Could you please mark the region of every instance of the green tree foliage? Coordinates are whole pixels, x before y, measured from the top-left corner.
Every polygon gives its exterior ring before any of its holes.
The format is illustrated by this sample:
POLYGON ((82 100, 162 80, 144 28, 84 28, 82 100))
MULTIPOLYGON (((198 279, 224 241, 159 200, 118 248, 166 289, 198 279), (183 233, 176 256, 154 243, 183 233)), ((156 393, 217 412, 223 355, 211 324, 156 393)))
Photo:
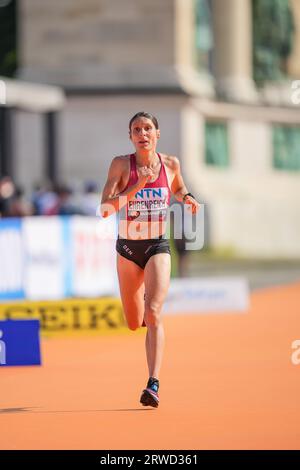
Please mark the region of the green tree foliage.
POLYGON ((11 77, 15 74, 17 66, 17 0, 0 0, 0 75, 11 77))
POLYGON ((289 0, 252 0, 253 14, 253 53, 254 79, 261 85, 264 81, 273 80, 277 81, 285 78, 286 74, 286 61, 292 50, 294 34, 294 27, 293 16, 289 0))

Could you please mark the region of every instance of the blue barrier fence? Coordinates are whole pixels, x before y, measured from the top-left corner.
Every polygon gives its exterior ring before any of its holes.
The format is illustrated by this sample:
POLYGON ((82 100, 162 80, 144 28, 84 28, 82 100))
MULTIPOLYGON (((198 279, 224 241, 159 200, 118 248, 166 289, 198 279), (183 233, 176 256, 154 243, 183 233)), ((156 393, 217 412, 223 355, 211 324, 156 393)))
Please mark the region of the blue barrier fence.
POLYGON ((114 218, 104 219, 93 217, 28 217, 21 219, 0 219, 0 301, 6 301, 20 299, 45 300, 58 299, 72 297, 83 297, 109 295, 116 295, 115 245, 116 231, 116 222, 114 218))

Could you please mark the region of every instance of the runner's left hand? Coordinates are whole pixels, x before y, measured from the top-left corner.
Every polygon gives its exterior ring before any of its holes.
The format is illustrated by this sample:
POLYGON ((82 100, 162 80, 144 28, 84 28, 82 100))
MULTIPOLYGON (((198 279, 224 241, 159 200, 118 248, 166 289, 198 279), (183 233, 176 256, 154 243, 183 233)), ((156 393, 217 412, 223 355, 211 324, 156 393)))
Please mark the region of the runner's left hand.
POLYGON ((190 196, 186 196, 184 203, 185 204, 189 205, 189 206, 188 210, 192 212, 192 214, 196 214, 200 208, 201 207, 199 203, 192 197, 190 196))

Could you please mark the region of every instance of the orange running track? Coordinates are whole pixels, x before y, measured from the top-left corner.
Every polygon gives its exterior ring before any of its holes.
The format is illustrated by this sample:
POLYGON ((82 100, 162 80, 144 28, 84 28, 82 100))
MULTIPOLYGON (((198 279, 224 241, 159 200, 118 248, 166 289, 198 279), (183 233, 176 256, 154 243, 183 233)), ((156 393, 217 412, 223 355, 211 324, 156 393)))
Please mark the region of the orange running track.
POLYGON ((288 286, 259 291, 251 295, 251 310, 246 314, 214 314, 186 316, 167 316, 165 320, 167 342, 161 379, 161 406, 157 409, 146 409, 139 405, 139 396, 147 378, 144 348, 144 334, 135 333, 87 337, 51 338, 42 340, 43 367, 1 368, 0 418, 1 422, 0 449, 277 449, 300 449, 300 365, 293 365, 291 361, 292 350, 291 343, 300 337, 300 283, 288 286))

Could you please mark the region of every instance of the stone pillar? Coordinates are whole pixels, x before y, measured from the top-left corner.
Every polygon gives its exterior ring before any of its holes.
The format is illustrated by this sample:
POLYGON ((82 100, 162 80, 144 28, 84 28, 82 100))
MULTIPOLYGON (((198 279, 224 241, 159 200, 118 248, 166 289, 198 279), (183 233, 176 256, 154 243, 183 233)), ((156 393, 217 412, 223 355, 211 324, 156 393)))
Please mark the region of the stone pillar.
POLYGON ((205 72, 197 70, 195 56, 196 21, 195 16, 195 0, 174 0, 175 10, 175 33, 174 37, 175 65, 176 71, 178 75, 178 79, 182 86, 188 93, 198 95, 209 97, 213 97, 215 93, 214 94, 213 78, 209 76, 209 71, 205 72))
POLYGON ((4 106, 0 106, 0 176, 9 176, 14 179, 15 175, 15 161, 14 146, 15 140, 13 134, 13 117, 14 112, 13 108, 9 108, 4 106))
POLYGON ((175 28, 175 59, 177 64, 182 67, 193 67, 193 53, 194 47, 195 28, 195 24, 194 16, 195 18, 194 7, 194 0, 175 0, 176 7, 175 28))
POLYGON ((58 162, 59 163, 58 143, 57 134, 58 127, 57 124, 58 112, 48 112, 43 116, 44 120, 45 144, 45 165, 44 169, 46 178, 54 183, 56 183, 59 179, 60 174, 58 162))
POLYGON ((226 99, 230 100, 248 102, 256 101, 257 96, 252 71, 252 21, 251 0, 212 0, 214 37, 215 44, 214 53, 214 70, 217 88, 219 94, 226 99))

